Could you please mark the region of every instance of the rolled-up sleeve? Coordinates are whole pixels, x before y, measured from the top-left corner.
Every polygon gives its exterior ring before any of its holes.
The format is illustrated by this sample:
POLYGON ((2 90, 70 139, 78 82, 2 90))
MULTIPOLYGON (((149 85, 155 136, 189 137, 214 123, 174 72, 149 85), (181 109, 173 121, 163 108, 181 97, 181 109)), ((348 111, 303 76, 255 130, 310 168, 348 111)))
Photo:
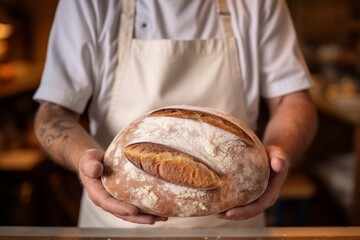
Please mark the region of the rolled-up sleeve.
POLYGON ((293 92, 309 88, 311 84, 310 79, 310 75, 302 54, 298 45, 296 33, 294 29, 292 20, 285 1, 281 0, 276 0, 274 1, 264 1, 261 19, 260 34, 259 33, 260 60, 261 95, 266 98, 281 96, 293 92))
POLYGON ((61 0, 57 8, 49 39, 46 60, 42 76, 40 85, 34 95, 34 100, 39 101, 49 101, 61 105, 79 113, 83 112, 92 94, 93 88, 94 78, 96 74, 94 65, 96 64, 95 50, 96 35, 93 26, 94 17, 91 14, 91 4, 87 4, 88 1, 61 0))

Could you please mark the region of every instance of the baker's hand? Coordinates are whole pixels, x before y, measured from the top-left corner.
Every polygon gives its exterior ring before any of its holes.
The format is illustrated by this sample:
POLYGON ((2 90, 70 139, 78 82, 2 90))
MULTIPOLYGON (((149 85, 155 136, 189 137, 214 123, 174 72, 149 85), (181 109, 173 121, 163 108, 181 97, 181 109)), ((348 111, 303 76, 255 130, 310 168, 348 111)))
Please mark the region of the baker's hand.
POLYGON ((118 200, 111 196, 104 188, 100 178, 103 172, 104 168, 102 162, 101 164, 104 155, 104 151, 93 149, 85 152, 81 157, 79 161, 78 168, 78 173, 83 185, 87 191, 89 197, 94 203, 96 205, 106 211, 126 221, 143 224, 153 224, 157 221, 166 221, 168 218, 150 215, 148 214, 140 213, 138 208, 131 204, 124 202, 118 200))
POLYGON ((280 148, 276 146, 266 146, 266 150, 269 158, 271 168, 271 172, 269 181, 268 186, 264 193, 258 199, 251 203, 247 205, 230 209, 222 213, 218 214, 218 217, 222 219, 233 220, 241 220, 250 218, 255 216, 259 214, 265 210, 270 207, 275 203, 279 196, 281 188, 287 176, 289 168, 289 159, 285 152, 280 148))

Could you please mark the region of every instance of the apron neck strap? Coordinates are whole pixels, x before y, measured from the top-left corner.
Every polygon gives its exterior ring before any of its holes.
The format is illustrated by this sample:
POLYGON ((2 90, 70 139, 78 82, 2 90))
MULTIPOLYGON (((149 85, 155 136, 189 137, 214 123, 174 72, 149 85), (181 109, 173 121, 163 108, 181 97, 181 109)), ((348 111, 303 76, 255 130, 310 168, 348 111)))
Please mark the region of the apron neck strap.
POLYGON ((216 0, 217 7, 217 11, 219 15, 220 19, 220 23, 222 31, 223 36, 226 37, 233 37, 234 35, 232 30, 231 21, 231 14, 228 8, 226 0, 216 0))
POLYGON ((118 53, 119 59, 126 59, 126 54, 128 53, 128 49, 120 46, 130 46, 132 41, 134 28, 135 10, 135 0, 126 0, 122 1, 122 8, 120 16, 119 32, 118 45, 118 53))

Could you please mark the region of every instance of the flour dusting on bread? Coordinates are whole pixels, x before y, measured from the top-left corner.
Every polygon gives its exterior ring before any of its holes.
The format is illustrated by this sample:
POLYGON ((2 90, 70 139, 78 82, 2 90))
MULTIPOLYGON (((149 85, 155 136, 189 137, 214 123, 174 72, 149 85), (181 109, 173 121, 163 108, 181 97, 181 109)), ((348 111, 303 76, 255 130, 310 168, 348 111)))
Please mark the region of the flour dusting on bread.
POLYGON ((102 179, 105 189, 117 199, 134 204, 147 213, 163 216, 202 216, 221 212, 230 208, 247 204, 258 198, 266 189, 270 172, 269 162, 265 150, 257 136, 244 123, 225 114, 212 109, 180 106, 161 109, 139 117, 120 132, 107 149, 104 159, 105 170, 102 179))

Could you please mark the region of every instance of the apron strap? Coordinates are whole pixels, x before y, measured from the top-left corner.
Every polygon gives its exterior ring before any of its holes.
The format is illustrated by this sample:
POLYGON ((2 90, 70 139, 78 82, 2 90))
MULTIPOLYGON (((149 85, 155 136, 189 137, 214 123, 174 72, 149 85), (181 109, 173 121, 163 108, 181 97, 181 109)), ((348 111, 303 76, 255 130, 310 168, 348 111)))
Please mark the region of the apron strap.
POLYGON ((231 21, 231 14, 228 8, 226 0, 216 0, 217 7, 217 11, 219 15, 222 32, 224 37, 233 37, 234 35, 232 30, 231 21))
MULTIPOLYGON (((126 61, 125 61, 128 57, 130 53, 130 47, 132 42, 134 27, 135 4, 135 0, 122 0, 122 6, 120 16, 119 28, 118 39, 118 48, 117 52, 118 56, 117 60, 118 60, 117 66, 115 70, 115 75, 118 75, 124 71, 126 61)), ((114 79, 113 84, 112 90, 112 94, 119 91, 119 85, 121 84, 116 84, 118 80, 114 79)), ((112 99, 110 102, 110 110, 112 107, 112 105, 116 104, 112 99)), ((109 116, 112 113, 108 113, 109 116)), ((104 133, 105 137, 107 135, 104 133)), ((102 133, 99 134, 102 135, 102 133)))
POLYGON ((126 59, 128 53, 131 45, 131 43, 133 36, 134 26, 135 4, 135 0, 125 0, 123 1, 122 2, 122 9, 120 17, 119 31, 118 46, 118 59, 126 59))

